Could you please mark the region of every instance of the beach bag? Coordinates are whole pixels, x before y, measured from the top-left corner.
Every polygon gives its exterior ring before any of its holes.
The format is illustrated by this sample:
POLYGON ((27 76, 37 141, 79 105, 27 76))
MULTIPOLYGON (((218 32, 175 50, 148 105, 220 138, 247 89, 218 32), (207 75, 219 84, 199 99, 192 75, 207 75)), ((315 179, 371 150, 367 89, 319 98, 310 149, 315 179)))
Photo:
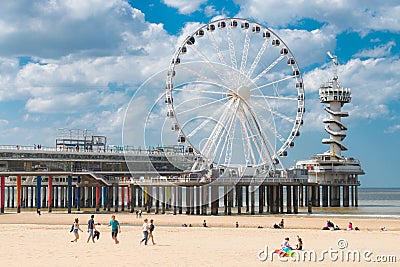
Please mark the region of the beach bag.
POLYGON ((74 228, 74 224, 72 224, 70 231, 71 232, 73 232, 74 228))
POLYGON ((93 238, 97 238, 97 240, 98 240, 100 236, 100 232, 96 230, 95 229, 93 238))

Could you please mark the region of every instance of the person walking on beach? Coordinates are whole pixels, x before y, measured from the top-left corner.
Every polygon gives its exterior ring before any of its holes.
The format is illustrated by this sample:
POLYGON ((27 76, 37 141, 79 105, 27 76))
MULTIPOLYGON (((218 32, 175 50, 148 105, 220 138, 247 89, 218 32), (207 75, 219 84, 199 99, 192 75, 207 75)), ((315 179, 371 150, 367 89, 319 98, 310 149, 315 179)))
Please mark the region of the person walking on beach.
POLYGON ((79 231, 78 233, 79 229, 82 233, 83 231, 79 226, 79 219, 77 218, 75 218, 73 226, 73 230, 75 237, 75 239, 70 241, 73 242, 77 242, 77 241, 79 238, 79 231))
POLYGON ((112 214, 111 219, 109 223, 109 226, 111 226, 112 239, 115 241, 115 244, 119 244, 119 242, 117 238, 119 232, 120 233, 121 231, 119 221, 115 220, 115 215, 113 215, 112 214))
POLYGON ((144 242, 145 245, 147 245, 149 227, 148 223, 148 219, 146 218, 144 219, 143 228, 143 236, 144 236, 142 240, 141 239, 140 244, 142 244, 144 242))
POLYGON ((89 236, 87 240, 87 244, 89 242, 90 238, 92 238, 92 242, 95 243, 94 236, 94 231, 96 230, 95 225, 94 219, 94 215, 91 215, 91 219, 88 222, 88 230, 89 236))
POLYGON ((150 223, 148 230, 148 237, 146 243, 147 245, 147 242, 151 239, 153 245, 155 245, 155 244, 153 236, 153 232, 155 227, 153 222, 155 221, 152 219, 151 218, 150 223))

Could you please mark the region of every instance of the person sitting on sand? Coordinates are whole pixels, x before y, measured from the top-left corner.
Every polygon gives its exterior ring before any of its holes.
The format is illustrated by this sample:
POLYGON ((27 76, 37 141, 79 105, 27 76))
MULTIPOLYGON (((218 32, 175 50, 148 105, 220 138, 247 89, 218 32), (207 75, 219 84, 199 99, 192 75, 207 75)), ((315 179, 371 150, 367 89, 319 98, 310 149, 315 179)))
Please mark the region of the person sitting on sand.
POLYGON ((288 248, 292 249, 289 243, 289 237, 286 237, 283 242, 281 246, 283 248, 288 248))
POLYGON ((203 222, 203 227, 208 227, 205 219, 203 222))
POLYGON ((296 245, 296 250, 302 250, 303 246, 303 243, 302 238, 297 235, 298 241, 298 243, 296 245))
POLYGON ((279 224, 280 229, 284 229, 284 219, 282 218, 280 223, 279 224))
POLYGON ((353 227, 352 223, 350 221, 347 229, 348 230, 354 230, 353 227))

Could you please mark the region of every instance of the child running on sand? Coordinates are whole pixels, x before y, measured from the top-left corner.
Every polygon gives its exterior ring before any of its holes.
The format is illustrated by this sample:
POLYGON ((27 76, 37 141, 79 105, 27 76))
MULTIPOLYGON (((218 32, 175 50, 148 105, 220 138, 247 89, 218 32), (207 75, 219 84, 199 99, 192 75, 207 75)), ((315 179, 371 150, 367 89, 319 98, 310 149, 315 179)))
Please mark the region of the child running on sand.
POLYGON ((109 226, 111 226, 112 234, 112 238, 115 242, 115 244, 119 244, 119 242, 117 238, 118 233, 122 232, 121 231, 119 222, 116 220, 115 219, 115 215, 113 215, 112 214, 111 219, 109 223, 109 226))

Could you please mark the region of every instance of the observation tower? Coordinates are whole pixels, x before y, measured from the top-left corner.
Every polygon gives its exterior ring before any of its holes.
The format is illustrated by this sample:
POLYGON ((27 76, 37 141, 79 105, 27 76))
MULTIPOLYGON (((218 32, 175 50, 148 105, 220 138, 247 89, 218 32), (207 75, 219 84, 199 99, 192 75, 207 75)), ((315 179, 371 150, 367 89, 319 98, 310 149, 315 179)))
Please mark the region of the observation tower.
POLYGON ((352 206, 358 206, 358 192, 357 188, 360 184, 357 176, 364 174, 359 161, 352 157, 347 158, 342 155, 342 151, 348 151, 347 146, 343 144, 346 134, 347 126, 342 122, 342 118, 349 116, 348 112, 342 111, 344 104, 351 102, 351 89, 340 86, 337 73, 338 62, 337 57, 328 52, 328 55, 334 64, 334 76, 327 82, 322 84, 319 90, 320 102, 326 105, 324 108, 328 115, 323 121, 325 124, 325 131, 329 134, 329 138, 323 138, 321 143, 330 145, 329 150, 322 154, 318 154, 307 160, 301 160, 296 163, 297 168, 308 169, 308 181, 318 185, 308 187, 307 194, 308 203, 314 206, 320 206, 320 198, 322 198, 322 207, 337 207, 341 206, 341 195, 342 197, 342 205, 346 207, 350 206, 350 199, 352 206), (322 189, 322 197, 320 193, 320 186, 322 189))

